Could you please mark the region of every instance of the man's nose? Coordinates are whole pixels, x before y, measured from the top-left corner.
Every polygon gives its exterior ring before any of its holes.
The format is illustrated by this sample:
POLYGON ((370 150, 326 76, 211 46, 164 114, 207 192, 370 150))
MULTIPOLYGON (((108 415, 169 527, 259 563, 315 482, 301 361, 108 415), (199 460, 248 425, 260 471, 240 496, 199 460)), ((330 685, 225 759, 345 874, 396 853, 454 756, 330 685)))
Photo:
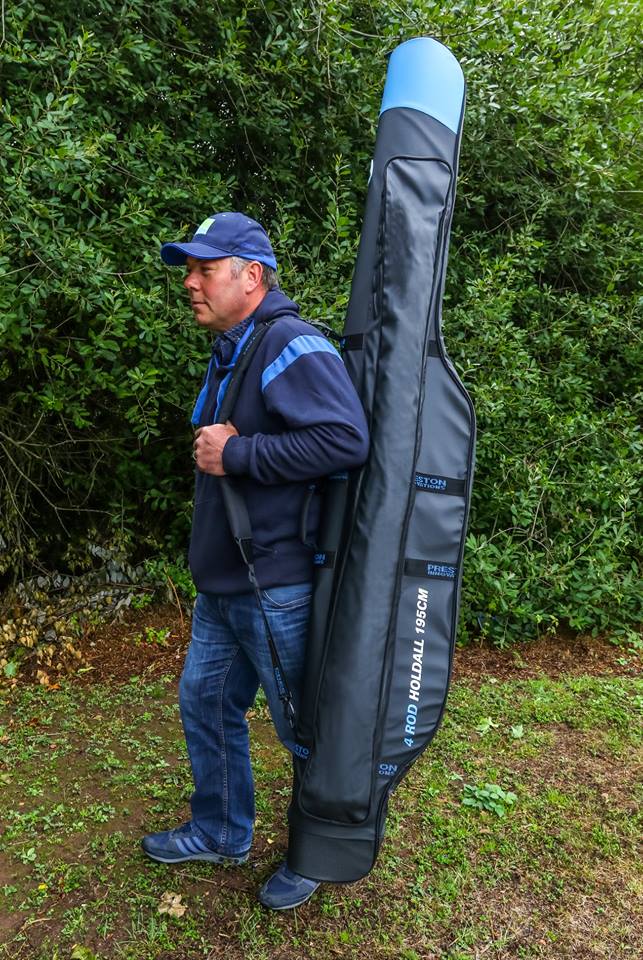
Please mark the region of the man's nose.
POLYGON ((186 289, 191 290, 195 290, 198 286, 198 278, 192 273, 188 273, 183 282, 186 289))

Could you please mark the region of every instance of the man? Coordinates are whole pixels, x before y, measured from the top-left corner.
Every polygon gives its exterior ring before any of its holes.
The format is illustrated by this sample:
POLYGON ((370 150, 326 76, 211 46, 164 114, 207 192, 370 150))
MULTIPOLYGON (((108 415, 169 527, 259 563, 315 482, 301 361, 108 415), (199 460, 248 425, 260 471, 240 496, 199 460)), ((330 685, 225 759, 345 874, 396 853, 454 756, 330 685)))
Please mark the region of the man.
MULTIPOLYGON (((195 787, 191 800, 192 820, 176 829, 145 836, 142 849, 156 861, 174 863, 192 859, 239 864, 247 859, 253 835, 254 797, 246 717, 261 683, 281 742, 292 752, 296 742, 279 700, 263 616, 267 619, 296 709, 303 672, 311 587, 313 547, 320 505, 310 493, 311 480, 363 464, 367 451, 367 430, 363 410, 337 351, 321 333, 300 319, 297 305, 285 297, 276 284, 276 260, 267 234, 257 222, 238 212, 216 213, 203 222, 189 243, 165 243, 160 253, 167 265, 187 265, 185 283, 197 323, 217 334, 206 379, 194 411, 195 498, 189 561, 197 592, 191 640, 180 684, 179 702, 195 787), (237 479, 251 522, 256 575, 261 591, 262 614, 249 582, 248 572, 227 523, 219 478, 228 475, 237 479), (237 358, 259 324, 269 324, 246 369, 230 420, 215 424, 237 358)), ((284 862, 259 891, 260 902, 273 909, 289 909, 307 901, 319 884, 291 872, 284 862)))

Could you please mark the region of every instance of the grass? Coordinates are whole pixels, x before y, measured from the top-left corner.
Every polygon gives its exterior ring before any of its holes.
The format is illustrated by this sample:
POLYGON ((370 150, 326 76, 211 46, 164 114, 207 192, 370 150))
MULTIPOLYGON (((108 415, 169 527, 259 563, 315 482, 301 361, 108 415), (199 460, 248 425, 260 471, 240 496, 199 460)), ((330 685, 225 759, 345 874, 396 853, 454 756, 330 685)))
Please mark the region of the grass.
POLYGON ((57 690, 20 686, 0 700, 0 821, 0 955, 15 960, 159 960, 363 957, 435 960, 635 958, 643 951, 643 886, 640 873, 640 799, 635 792, 641 755, 642 682, 632 677, 582 677, 460 684, 453 687, 441 732, 391 799, 386 841, 374 872, 358 884, 324 887, 306 907, 287 915, 272 914, 259 907, 254 892, 283 856, 286 840, 285 815, 290 793, 288 758, 276 742, 262 704, 251 718, 258 818, 256 844, 250 862, 239 869, 192 863, 171 867, 146 861, 137 844, 143 832, 172 826, 187 818, 191 780, 178 714, 176 680, 169 676, 148 684, 136 678, 122 685, 83 687, 66 682, 57 690), (462 804, 467 795, 484 799, 488 784, 517 797, 502 813, 462 804), (159 912, 162 895, 176 892, 188 909, 180 918, 159 912))

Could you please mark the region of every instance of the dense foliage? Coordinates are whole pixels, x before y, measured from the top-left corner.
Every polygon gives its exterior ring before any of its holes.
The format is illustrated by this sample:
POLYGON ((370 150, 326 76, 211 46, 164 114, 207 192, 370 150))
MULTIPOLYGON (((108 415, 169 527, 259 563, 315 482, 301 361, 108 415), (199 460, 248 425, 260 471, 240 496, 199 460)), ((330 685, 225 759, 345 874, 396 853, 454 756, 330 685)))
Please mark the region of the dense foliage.
POLYGON ((160 241, 185 237, 214 209, 244 209, 266 223, 276 246, 284 289, 301 303, 305 315, 343 322, 388 51, 401 39, 428 33, 448 44, 462 63, 468 83, 468 105, 445 303, 445 327, 449 350, 475 400, 479 423, 478 466, 467 553, 463 613, 464 635, 480 629, 500 643, 568 621, 573 628, 622 631, 639 619, 634 561, 637 440, 634 399, 638 341, 634 318, 637 246, 634 217, 638 5, 537 0, 536 4, 457 2, 301 2, 173 0, 23 0, 3 7, 1 64, 0 385, 0 570, 6 582, 34 570, 86 571, 104 553, 136 560, 154 554, 183 555, 189 527, 192 474, 189 416, 209 348, 205 334, 194 329, 177 272, 164 269, 157 254, 160 241))

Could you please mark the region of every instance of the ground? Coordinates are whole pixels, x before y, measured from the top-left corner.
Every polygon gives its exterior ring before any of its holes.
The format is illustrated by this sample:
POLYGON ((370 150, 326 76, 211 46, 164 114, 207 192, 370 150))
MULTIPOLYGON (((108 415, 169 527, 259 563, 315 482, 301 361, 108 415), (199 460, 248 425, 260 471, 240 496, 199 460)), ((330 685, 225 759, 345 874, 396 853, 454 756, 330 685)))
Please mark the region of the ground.
POLYGON ((640 656, 599 639, 553 637, 506 652, 482 646, 459 650, 444 722, 436 738, 391 799, 386 838, 375 870, 358 884, 324 886, 308 905, 287 914, 271 914, 257 905, 255 890, 281 860, 286 845, 285 814, 290 795, 289 760, 275 739, 262 701, 250 715, 257 791, 258 831, 250 862, 239 869, 195 863, 171 867, 150 862, 137 845, 143 832, 172 826, 187 819, 190 777, 177 709, 177 681, 190 624, 169 605, 129 613, 127 622, 101 628, 86 640, 82 671, 51 686, 20 684, 0 699, 0 955, 15 960, 158 960, 363 957, 408 960, 519 960, 628 960, 643 954, 643 884, 640 871, 641 710, 643 703, 640 656), (502 816, 490 809, 486 784, 498 785, 502 816))

